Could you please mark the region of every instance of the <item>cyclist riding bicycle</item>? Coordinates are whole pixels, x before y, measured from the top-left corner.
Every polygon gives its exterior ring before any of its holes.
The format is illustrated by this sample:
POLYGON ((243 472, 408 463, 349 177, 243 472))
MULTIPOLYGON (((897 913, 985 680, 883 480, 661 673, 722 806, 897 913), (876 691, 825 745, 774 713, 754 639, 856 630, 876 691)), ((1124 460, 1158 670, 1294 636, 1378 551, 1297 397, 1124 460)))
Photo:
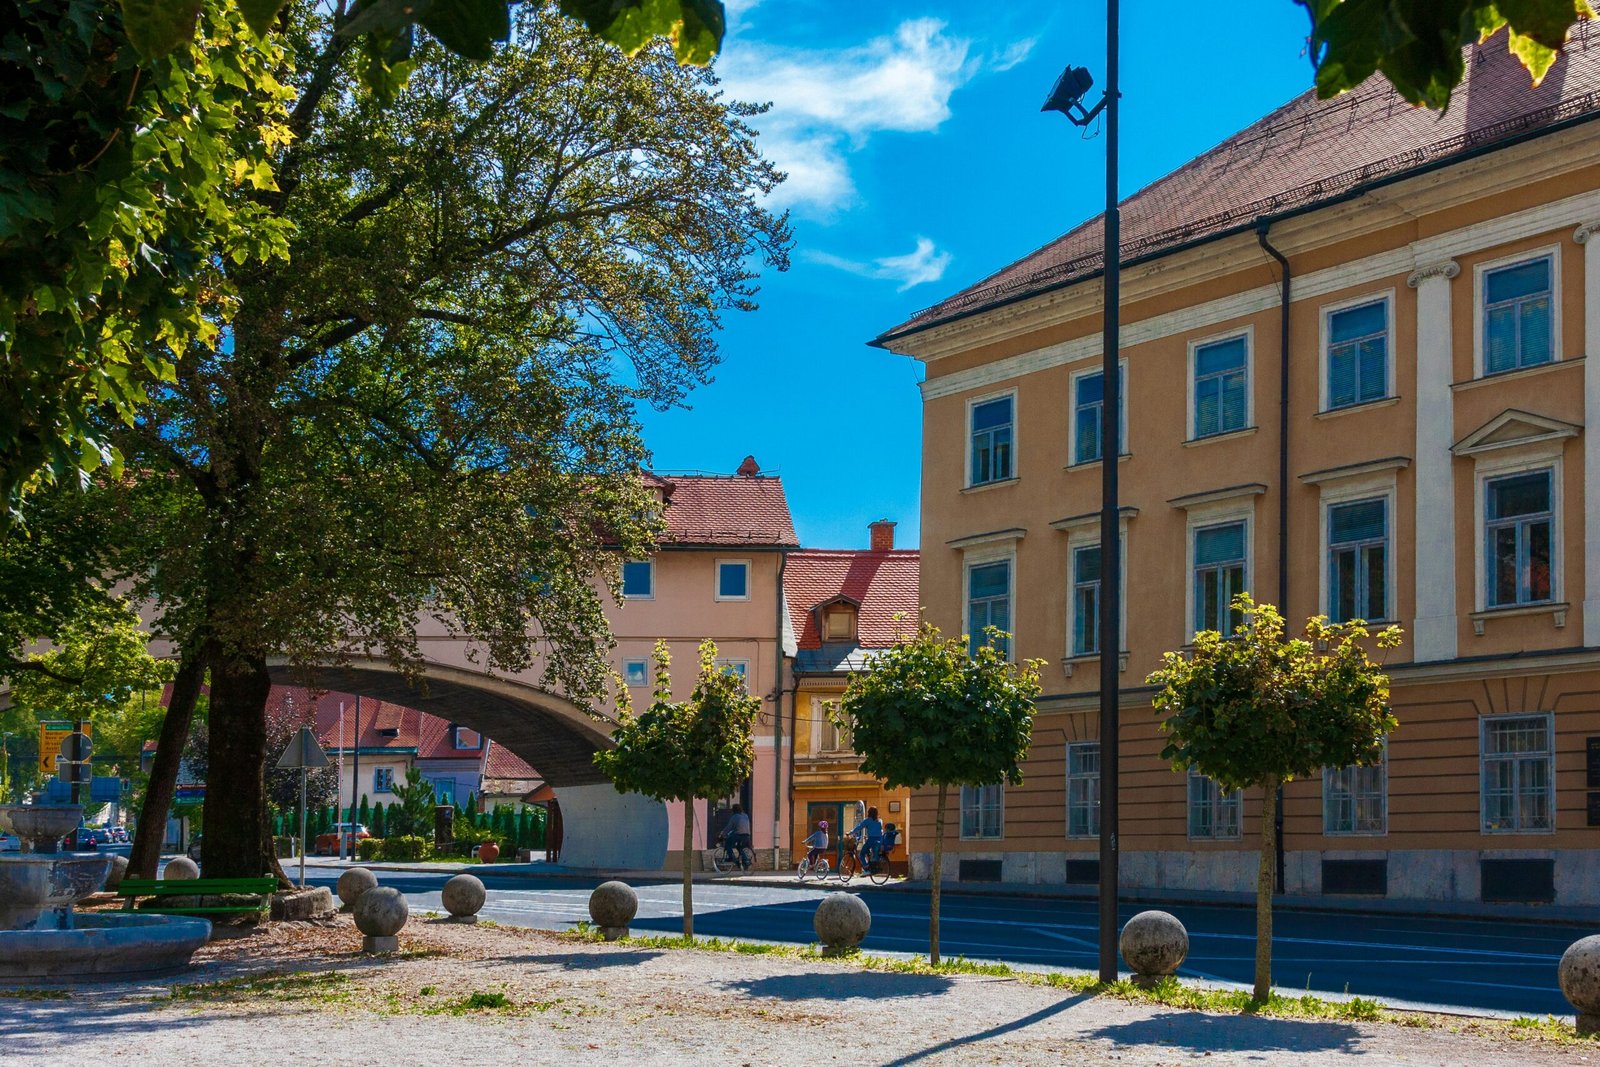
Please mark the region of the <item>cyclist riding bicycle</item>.
POLYGON ((851 832, 861 845, 858 850, 859 862, 863 868, 868 867, 880 852, 884 833, 884 826, 878 815, 878 810, 875 806, 868 808, 866 818, 855 827, 851 832))
POLYGON ((743 850, 751 847, 752 843, 751 821, 749 815, 744 812, 741 805, 736 803, 732 806, 729 820, 724 830, 726 845, 730 858, 741 855, 743 850))
POLYGON ((828 845, 828 824, 826 820, 817 822, 817 829, 803 841, 808 850, 805 862, 807 868, 813 867, 828 845))

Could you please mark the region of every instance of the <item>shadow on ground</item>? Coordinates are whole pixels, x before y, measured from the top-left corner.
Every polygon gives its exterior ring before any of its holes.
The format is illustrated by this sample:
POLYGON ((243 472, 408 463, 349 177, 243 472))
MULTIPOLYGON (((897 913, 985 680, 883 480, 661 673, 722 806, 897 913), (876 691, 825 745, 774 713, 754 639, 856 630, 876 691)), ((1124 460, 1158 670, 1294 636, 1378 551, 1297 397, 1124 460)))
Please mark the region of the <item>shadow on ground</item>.
POLYGON ((1225 1051, 1251 1051, 1270 1052, 1357 1051, 1362 1035, 1355 1026, 1340 1023, 1282 1020, 1250 1015, 1210 1015, 1198 1012, 1187 1011, 1166 1013, 1140 1021, 1101 1027, 1082 1036, 1105 1039, 1121 1045, 1151 1045, 1202 1054, 1225 1051))
POLYGON ((946 976, 888 973, 864 971, 812 972, 777 975, 761 978, 723 983, 724 987, 753 996, 790 1001, 867 999, 884 1000, 931 997, 945 994, 954 983, 946 976))
POLYGON ((662 955, 660 951, 629 950, 600 953, 562 953, 554 954, 532 953, 499 957, 499 963, 520 963, 558 966, 573 970, 595 970, 636 966, 662 955))
POLYGON ((1004 1037, 1025 1030, 1029 1027, 1046 1021, 1090 999, 1087 994, 1080 994, 1057 1002, 1023 1017, 974 1033, 952 1038, 929 1047, 909 1053, 886 1063, 883 1067, 902 1067, 959 1049, 975 1054, 983 1051, 974 1047, 985 1041, 1004 1037))

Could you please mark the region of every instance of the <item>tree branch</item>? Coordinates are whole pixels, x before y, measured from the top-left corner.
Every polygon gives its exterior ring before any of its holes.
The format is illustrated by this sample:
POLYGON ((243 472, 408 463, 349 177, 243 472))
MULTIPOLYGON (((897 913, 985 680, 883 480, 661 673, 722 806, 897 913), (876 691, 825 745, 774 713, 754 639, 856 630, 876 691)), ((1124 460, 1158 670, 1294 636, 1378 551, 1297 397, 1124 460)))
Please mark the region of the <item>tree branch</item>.
POLYGON ((17 660, 8 657, 0 660, 0 676, 8 676, 15 673, 24 672, 37 673, 64 685, 82 686, 84 678, 67 676, 56 671, 35 660, 17 660))

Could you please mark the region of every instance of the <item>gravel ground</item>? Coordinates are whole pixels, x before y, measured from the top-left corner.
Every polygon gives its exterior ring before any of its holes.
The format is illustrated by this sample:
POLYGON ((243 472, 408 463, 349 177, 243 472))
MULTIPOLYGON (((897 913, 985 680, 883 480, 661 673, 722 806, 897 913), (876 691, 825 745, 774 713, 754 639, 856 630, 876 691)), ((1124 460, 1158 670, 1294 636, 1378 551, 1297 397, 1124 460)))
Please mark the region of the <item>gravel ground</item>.
POLYGON ((254 1065, 317 1062, 503 1064, 528 1058, 564 1064, 786 1064, 843 1061, 872 1064, 1114 1064, 1129 1067, 1163 1064, 1346 1064, 1491 1065, 1600 1064, 1600 1044, 1567 1044, 1471 1032, 1475 1025, 1440 1018, 1432 1028, 1221 1016, 1087 997, 1001 978, 884 973, 824 961, 592 944, 527 930, 453 925, 414 916, 395 958, 361 957, 358 935, 344 918, 328 924, 279 924, 245 936, 221 938, 201 951, 195 969, 178 980, 84 987, 63 995, 44 990, 0 991, 0 1059, 8 1066, 93 1063, 254 1065))

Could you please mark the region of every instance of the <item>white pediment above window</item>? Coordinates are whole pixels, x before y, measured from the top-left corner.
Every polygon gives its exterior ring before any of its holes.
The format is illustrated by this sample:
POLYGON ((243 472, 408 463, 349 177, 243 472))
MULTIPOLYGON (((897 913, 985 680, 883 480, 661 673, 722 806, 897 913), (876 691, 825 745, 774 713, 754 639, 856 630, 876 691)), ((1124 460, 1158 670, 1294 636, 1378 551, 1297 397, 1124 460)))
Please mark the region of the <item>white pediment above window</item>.
POLYGON ((1557 441, 1577 435, 1583 431, 1581 426, 1516 409, 1507 409, 1454 445, 1451 450, 1456 456, 1469 456, 1497 450, 1557 441))

